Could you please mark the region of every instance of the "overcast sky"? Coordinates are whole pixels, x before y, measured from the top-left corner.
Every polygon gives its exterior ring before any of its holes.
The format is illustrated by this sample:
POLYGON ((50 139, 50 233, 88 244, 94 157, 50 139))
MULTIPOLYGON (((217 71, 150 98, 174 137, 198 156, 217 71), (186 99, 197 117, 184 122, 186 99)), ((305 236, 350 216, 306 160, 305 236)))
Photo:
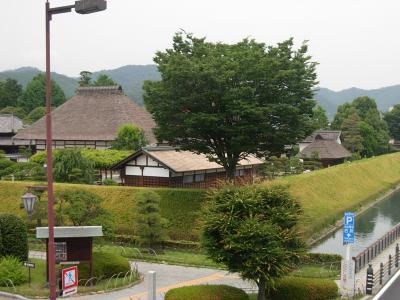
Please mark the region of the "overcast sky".
MULTIPOLYGON (((400 84, 399 72, 400 66, 400 0, 250 0, 246 1, 226 0, 108 0, 108 11, 90 15, 66 14, 54 16, 52 23, 52 71, 76 77, 82 69, 94 71, 115 68, 129 64, 151 64, 155 51, 170 47, 173 34, 181 28, 198 36, 205 36, 208 40, 234 43, 245 37, 251 37, 271 45, 294 36, 297 46, 304 40, 309 40, 310 52, 315 61, 319 62, 318 75, 321 86, 337 90, 355 86, 361 88, 376 88, 389 85, 400 84)), ((14 69, 23 66, 33 66, 44 70, 44 0, 0 0, 0 70, 14 69)), ((51 6, 72 4, 73 0, 51 0, 51 6)))

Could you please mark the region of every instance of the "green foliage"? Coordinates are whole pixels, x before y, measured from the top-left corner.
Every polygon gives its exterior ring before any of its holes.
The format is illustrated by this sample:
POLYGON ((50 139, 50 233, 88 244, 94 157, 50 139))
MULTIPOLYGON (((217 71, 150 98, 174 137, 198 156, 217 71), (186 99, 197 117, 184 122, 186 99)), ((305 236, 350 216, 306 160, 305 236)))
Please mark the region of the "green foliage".
POLYGON ((22 92, 22 86, 14 79, 8 78, 4 81, 0 81, 0 109, 4 108, 8 106, 16 106, 17 102, 17 100, 20 96, 22 92))
POLYGON ((333 263, 337 263, 341 261, 343 256, 335 254, 319 253, 307 253, 306 255, 302 257, 301 263, 304 264, 318 264, 333 263))
POLYGON ((137 195, 137 214, 135 220, 135 226, 137 233, 138 239, 141 244, 149 247, 150 248, 157 248, 167 237, 165 231, 166 220, 161 217, 160 210, 160 203, 161 199, 159 195, 153 191, 143 191, 137 195))
POLYGON ((346 103, 338 107, 338 110, 331 125, 332 129, 342 129, 343 145, 353 152, 358 152, 363 156, 370 156, 383 154, 388 152, 389 132, 386 122, 381 118, 381 114, 378 110, 374 99, 367 97, 358 97, 351 103, 346 103))
POLYGON ((315 130, 328 129, 329 125, 329 121, 327 115, 326 117, 326 112, 324 108, 322 106, 318 105, 314 107, 313 112, 312 121, 312 125, 311 125, 314 131, 315 130))
POLYGON ((86 87, 92 85, 92 73, 89 71, 82 71, 80 73, 80 77, 79 82, 78 82, 80 87, 86 87))
POLYGON ((29 124, 31 124, 35 122, 45 116, 46 112, 46 108, 44 107, 37 107, 31 111, 24 119, 24 123, 29 124))
POLYGON ((213 192, 210 197, 210 201, 206 212, 203 237, 203 245, 212 259, 218 263, 224 264, 230 272, 237 272, 245 279, 254 281, 259 288, 259 300, 265 300, 265 292, 271 289, 275 280, 289 272, 294 263, 298 263, 300 258, 305 253, 305 246, 295 229, 301 214, 300 205, 290 196, 287 188, 283 186, 276 186, 269 188, 254 185, 243 187, 228 186, 213 192))
POLYGON ((97 78, 95 82, 92 84, 95 86, 114 86, 119 84, 117 83, 111 79, 108 75, 104 74, 100 74, 97 78))
POLYGON ((202 38, 196 38, 191 35, 176 34, 174 38, 172 48, 156 54, 155 60, 163 80, 154 82, 146 81, 143 87, 145 92, 144 98, 147 108, 153 116, 157 124, 155 133, 159 141, 166 141, 183 149, 205 154, 211 157, 225 168, 229 176, 233 177, 238 160, 251 153, 265 156, 266 152, 281 153, 285 145, 294 144, 313 130, 309 124, 315 103, 312 99, 316 79, 315 64, 307 53, 307 45, 303 44, 298 50, 293 49, 293 40, 287 40, 275 46, 270 46, 247 39, 235 44, 211 43, 202 38))
POLYGON ((11 256, 6 256, 1 258, 0 259, 0 286, 9 286, 12 284, 7 280, 11 280, 13 285, 17 286, 24 283, 28 281, 28 278, 26 270, 19 259, 11 256))
POLYGON ((26 116, 27 115, 25 111, 22 107, 18 107, 8 106, 0 110, 0 114, 12 114, 21 119, 24 119, 26 116))
POLYGON ((45 171, 43 167, 43 166, 33 162, 22 162, 18 163, 15 163, 6 168, 2 170, 0 168, 0 177, 13 175, 16 180, 41 180, 45 179, 45 171))
POLYGON ((172 289, 167 292, 165 296, 165 300, 212 300, 216 299, 221 300, 248 300, 249 298, 247 294, 242 290, 238 288, 226 285, 197 285, 193 286, 189 286, 177 288, 172 289))
POLYGON ((125 124, 118 129, 118 133, 116 138, 112 145, 113 148, 117 150, 130 150, 135 151, 143 147, 148 143, 145 136, 144 131, 140 128, 133 124, 125 124))
MULTIPOLYGON (((37 107, 41 107, 45 106, 45 76, 41 73, 34 77, 32 80, 25 88, 18 100, 18 106, 23 108, 25 111, 29 112, 37 107)), ((61 88, 56 82, 52 80, 52 106, 56 107, 62 104, 66 101, 65 94, 61 88)))
POLYGON ((2 237, 2 248, 0 254, 3 256, 13 256, 17 258, 22 261, 26 260, 28 256, 28 249, 27 232, 25 224, 23 220, 16 216, 11 214, 0 214, 0 230, 2 237))
MULTIPOLYGON (((119 255, 107 252, 103 252, 93 251, 93 276, 98 278, 102 277, 103 278, 110 278, 116 274, 123 273, 122 277, 130 270, 130 266, 129 261, 125 258, 119 255)), ((87 264, 78 264, 79 274, 79 279, 90 279, 89 269, 87 264)))
POLYGON ((400 140, 400 104, 398 104, 394 106, 392 110, 388 112, 384 115, 384 119, 387 123, 390 134, 391 137, 397 140, 400 140))
POLYGON ((264 164, 259 167, 259 174, 265 178, 272 179, 277 177, 302 173, 304 169, 303 163, 301 162, 299 158, 295 157, 289 157, 291 158, 283 157, 279 157, 273 156, 267 159, 264 164))
POLYGON ((101 206, 103 199, 94 193, 83 189, 74 189, 76 190, 62 192, 57 194, 61 206, 59 211, 61 214, 63 213, 67 216, 74 226, 93 225, 101 225, 109 215, 107 211, 101 206))
POLYGON ((303 300, 330 300, 335 299, 338 295, 338 288, 336 284, 333 280, 321 279, 313 279, 294 277, 285 277, 276 281, 275 289, 271 291, 270 296, 270 300, 286 300, 290 299, 303 300))
POLYGON ((15 162, 8 160, 10 159, 0 157, 0 173, 1 175, 2 171, 16 164, 15 162))
POLYGON ((117 182, 111 179, 104 179, 102 182, 103 185, 110 186, 117 186, 118 184, 117 182))
POLYGON ((84 157, 79 149, 62 149, 54 156, 53 161, 53 173, 55 181, 61 182, 80 183, 92 183, 94 179, 94 165, 95 165, 93 161, 84 157))

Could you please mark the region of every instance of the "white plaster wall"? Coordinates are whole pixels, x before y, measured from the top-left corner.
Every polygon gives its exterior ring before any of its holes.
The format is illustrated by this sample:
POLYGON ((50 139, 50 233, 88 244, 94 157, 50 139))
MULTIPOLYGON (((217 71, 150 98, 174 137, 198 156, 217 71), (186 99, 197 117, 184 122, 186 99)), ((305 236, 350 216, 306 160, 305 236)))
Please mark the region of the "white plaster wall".
POLYGON ((169 177, 169 171, 168 169, 160 168, 149 167, 145 167, 143 172, 143 176, 147 176, 162 177, 169 177))
POLYGON ((141 176, 142 174, 140 167, 130 166, 126 166, 125 170, 125 174, 128 175, 137 176, 141 176))

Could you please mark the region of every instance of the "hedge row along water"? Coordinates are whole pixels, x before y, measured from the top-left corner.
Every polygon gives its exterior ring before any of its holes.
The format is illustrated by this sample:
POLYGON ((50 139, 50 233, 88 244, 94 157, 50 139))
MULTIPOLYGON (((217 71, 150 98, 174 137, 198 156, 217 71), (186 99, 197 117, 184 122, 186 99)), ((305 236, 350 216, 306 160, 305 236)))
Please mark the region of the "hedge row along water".
MULTIPOLYGON (((400 153, 394 153, 351 163, 347 163, 337 166, 309 173, 282 178, 263 184, 289 184, 291 193, 300 201, 304 211, 304 215, 301 219, 301 230, 305 238, 309 238, 314 234, 341 218, 344 210, 357 210, 363 205, 372 201, 382 194, 400 183, 400 153)), ((206 194, 206 190, 160 188, 153 188, 161 197, 161 212, 163 217, 169 220, 169 235, 171 239, 197 241, 200 233, 200 209, 206 194)), ((136 202, 135 197, 140 188, 113 186, 99 186, 64 184, 55 184, 55 192, 77 188, 82 188, 94 192, 103 198, 105 208, 109 210, 115 222, 118 235, 131 234, 136 202)), ((0 181, 0 212, 9 212, 25 217, 25 212, 20 208, 21 196, 25 191, 25 186, 39 183, 0 181)))

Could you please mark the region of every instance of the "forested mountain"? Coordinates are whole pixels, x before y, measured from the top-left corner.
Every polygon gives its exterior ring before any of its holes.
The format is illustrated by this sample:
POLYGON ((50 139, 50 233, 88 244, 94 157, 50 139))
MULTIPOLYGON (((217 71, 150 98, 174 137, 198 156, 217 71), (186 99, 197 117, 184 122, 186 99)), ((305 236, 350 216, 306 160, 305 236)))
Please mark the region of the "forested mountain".
MULTIPOLYGON (((320 88, 316 91, 315 98, 321 106, 325 108, 331 120, 336 112, 337 106, 346 102, 350 102, 357 97, 362 96, 368 96, 374 98, 378 105, 379 110, 386 111, 393 105, 400 103, 400 85, 385 87, 378 89, 366 90, 355 88, 346 89, 341 91, 333 91, 326 88, 320 88)), ((125 92, 131 99, 140 104, 143 104, 143 96, 142 85, 144 80, 159 80, 160 76, 155 65, 128 65, 116 69, 96 71, 92 73, 95 80, 101 74, 106 74, 122 86, 125 92)), ((0 72, 0 81, 9 78, 13 78, 17 80, 24 86, 36 75, 41 71, 31 67, 24 67, 14 70, 0 72)), ((78 85, 78 78, 74 78, 56 73, 52 73, 53 78, 62 88, 68 98, 74 95, 75 90, 78 85)))

